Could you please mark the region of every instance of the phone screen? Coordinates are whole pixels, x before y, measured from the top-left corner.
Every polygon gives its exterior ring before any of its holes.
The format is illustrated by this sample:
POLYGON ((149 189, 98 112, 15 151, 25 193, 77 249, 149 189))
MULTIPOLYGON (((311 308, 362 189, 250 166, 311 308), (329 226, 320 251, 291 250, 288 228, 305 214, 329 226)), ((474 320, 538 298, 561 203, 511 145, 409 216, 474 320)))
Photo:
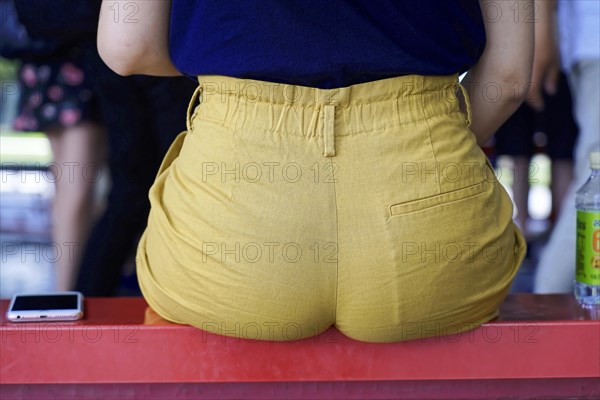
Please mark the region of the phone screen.
POLYGON ((44 310, 57 310, 78 309, 78 295, 68 294, 66 295, 57 295, 43 296, 45 295, 37 296, 17 296, 14 303, 12 310, 17 311, 44 310))

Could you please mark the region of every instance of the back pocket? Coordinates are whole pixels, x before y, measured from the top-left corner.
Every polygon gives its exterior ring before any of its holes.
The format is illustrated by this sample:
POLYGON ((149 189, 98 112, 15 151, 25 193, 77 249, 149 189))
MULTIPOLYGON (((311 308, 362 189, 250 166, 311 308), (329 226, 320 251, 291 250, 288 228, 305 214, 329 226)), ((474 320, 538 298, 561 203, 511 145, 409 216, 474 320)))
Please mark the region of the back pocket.
POLYGON ((390 206, 390 216, 395 216, 418 212, 436 207, 458 202, 478 195, 485 191, 488 183, 485 181, 466 187, 420 199, 398 204, 394 204, 390 206))

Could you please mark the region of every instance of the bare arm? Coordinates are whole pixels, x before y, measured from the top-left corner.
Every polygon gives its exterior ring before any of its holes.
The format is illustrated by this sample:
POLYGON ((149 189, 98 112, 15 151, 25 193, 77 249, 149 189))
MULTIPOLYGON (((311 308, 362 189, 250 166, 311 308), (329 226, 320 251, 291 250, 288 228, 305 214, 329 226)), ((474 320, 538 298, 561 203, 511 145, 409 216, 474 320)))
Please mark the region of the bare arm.
POLYGON ((479 61, 468 73, 461 83, 466 87, 470 97, 472 114, 470 127, 477 139, 478 144, 483 145, 519 106, 526 96, 531 77, 534 35, 534 16, 530 16, 534 5, 532 0, 507 1, 501 0, 480 0, 484 21, 487 39, 486 47, 479 61), (519 5, 517 13, 515 4, 519 5))
POLYGON ((535 40, 532 78, 532 90, 526 101, 534 108, 541 111, 544 107, 544 99, 542 93, 544 91, 552 95, 556 93, 557 89, 557 85, 560 69, 560 60, 558 46, 556 42, 556 0, 535 0, 536 8, 535 40))
POLYGON ((99 24, 97 40, 100 56, 109 67, 120 75, 140 74, 162 76, 176 76, 181 75, 171 62, 168 44, 171 0, 147 0, 125 1, 103 0, 99 24))

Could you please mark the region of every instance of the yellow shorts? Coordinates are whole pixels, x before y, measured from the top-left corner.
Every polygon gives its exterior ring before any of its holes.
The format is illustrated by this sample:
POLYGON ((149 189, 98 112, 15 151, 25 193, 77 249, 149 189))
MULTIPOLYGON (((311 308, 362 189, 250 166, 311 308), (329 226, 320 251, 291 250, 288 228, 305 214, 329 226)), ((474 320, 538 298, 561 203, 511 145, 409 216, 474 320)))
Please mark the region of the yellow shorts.
POLYGON ((469 128, 468 116, 460 110, 456 92, 461 89, 456 76, 429 77, 410 75, 328 90, 219 76, 199 76, 200 105, 194 108, 196 94, 188 112, 188 131, 179 135, 166 156, 150 193, 151 209, 148 225, 138 248, 137 269, 141 289, 150 306, 165 319, 227 336, 265 340, 294 340, 316 335, 333 325, 350 338, 372 342, 391 342, 463 332, 495 318, 526 251, 525 241, 512 221, 513 208, 509 196, 496 180, 492 169, 469 128))

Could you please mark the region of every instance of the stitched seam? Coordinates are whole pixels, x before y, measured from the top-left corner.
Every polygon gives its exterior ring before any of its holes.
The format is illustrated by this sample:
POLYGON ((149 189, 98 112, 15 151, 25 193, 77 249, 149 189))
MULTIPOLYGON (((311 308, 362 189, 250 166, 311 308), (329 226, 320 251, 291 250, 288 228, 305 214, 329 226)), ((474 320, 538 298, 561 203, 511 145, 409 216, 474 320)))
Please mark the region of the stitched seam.
POLYGON ((447 205, 477 196, 485 192, 486 188, 486 182, 484 181, 479 183, 449 192, 439 194, 422 199, 401 203, 394 204, 389 207, 390 217, 401 216, 423 211, 441 206, 447 205), (468 192, 473 190, 473 192, 448 201, 419 208, 405 212, 393 211, 395 209, 403 208, 421 202, 432 200, 446 196, 459 195, 463 192, 468 192))
POLYGON ((444 90, 450 90, 455 84, 453 81, 453 83, 438 89, 424 90, 419 93, 406 94, 399 96, 390 97, 385 99, 361 102, 355 102, 351 105, 344 105, 339 103, 321 102, 316 101, 312 104, 306 105, 299 104, 292 102, 276 102, 260 99, 251 99, 238 94, 212 92, 211 95, 219 95, 227 97, 230 97, 250 103, 260 103, 264 104, 313 109, 321 105, 334 105, 342 109, 348 109, 356 106, 377 104, 381 103, 390 102, 405 98, 411 98, 421 96, 424 94, 428 94, 441 92, 444 90))
MULTIPOLYGON (((364 130, 350 132, 346 134, 340 134, 336 133, 334 137, 342 137, 374 133, 384 133, 390 130, 400 128, 417 123, 427 122, 430 118, 419 118, 421 119, 416 119, 403 124, 392 124, 387 126, 364 130)), ((256 132, 260 133, 277 134, 281 136, 292 137, 304 137, 308 138, 312 136, 307 134, 287 133, 283 134, 277 130, 269 129, 255 129, 251 127, 245 127, 245 130, 252 133, 256 132)), ((197 119, 208 122, 213 123, 227 129, 232 129, 231 124, 227 124, 220 120, 208 118, 204 115, 200 115, 197 119)), ((459 111, 454 111, 440 116, 447 116, 457 114, 463 116, 463 113, 459 111)), ((428 125, 428 133, 429 131, 429 123, 428 125)))
MULTIPOLYGON (((419 103, 424 117, 424 121, 427 127, 428 134, 429 144, 434 161, 437 165, 439 165, 437 161, 436 155, 433 146, 431 135, 431 128, 429 124, 429 118, 427 118, 424 105, 424 101, 420 101, 419 103)), ((440 179, 438 170, 437 172, 436 170, 436 176, 438 184, 438 193, 442 192, 440 179)))
MULTIPOLYGON (((339 232, 339 226, 338 209, 337 202, 336 177, 337 176, 333 175, 332 179, 334 194, 335 215, 336 219, 336 246, 337 250, 336 271, 336 277, 335 281, 336 285, 335 296, 335 302, 333 320, 332 324, 335 325, 337 321, 338 294, 339 288, 339 271, 340 255, 339 232)), ((332 168, 333 174, 335 174, 335 169, 333 163, 333 157, 330 161, 332 168)))

